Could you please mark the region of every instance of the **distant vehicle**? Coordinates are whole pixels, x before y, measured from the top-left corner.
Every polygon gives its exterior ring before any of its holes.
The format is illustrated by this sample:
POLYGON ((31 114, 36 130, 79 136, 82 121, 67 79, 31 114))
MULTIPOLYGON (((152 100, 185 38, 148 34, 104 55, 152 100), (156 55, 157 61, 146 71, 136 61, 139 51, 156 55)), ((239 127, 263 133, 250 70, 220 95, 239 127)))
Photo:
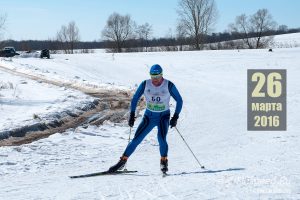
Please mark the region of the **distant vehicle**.
POLYGON ((4 47, 3 50, 11 50, 15 52, 16 52, 14 47, 4 47))
POLYGON ((48 57, 46 58, 50 59, 50 53, 48 49, 43 49, 40 54, 40 58, 48 57))
POLYGON ((12 57, 16 55, 21 55, 15 51, 14 47, 6 47, 4 48, 2 49, 4 50, 0 50, 0 57, 12 57))

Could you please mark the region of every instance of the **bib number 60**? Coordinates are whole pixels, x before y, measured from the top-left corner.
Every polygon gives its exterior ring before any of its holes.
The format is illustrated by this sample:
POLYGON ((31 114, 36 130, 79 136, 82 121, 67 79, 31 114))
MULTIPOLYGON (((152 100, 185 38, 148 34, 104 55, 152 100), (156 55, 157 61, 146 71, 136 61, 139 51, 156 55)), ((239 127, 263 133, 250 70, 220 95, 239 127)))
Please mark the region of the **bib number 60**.
POLYGON ((152 97, 152 102, 160 102, 161 98, 159 97, 152 97))

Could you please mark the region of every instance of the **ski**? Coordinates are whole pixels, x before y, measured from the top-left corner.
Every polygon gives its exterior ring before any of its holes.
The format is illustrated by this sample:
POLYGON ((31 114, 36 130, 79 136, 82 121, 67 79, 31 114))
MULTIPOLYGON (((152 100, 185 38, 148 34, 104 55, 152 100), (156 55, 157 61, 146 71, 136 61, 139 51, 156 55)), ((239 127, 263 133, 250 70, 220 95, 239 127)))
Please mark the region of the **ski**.
POLYGON ((83 178, 96 176, 109 175, 125 174, 128 173, 135 173, 138 171, 131 171, 125 170, 123 171, 119 171, 113 172, 105 171, 93 173, 80 175, 72 176, 68 176, 71 178, 83 178))

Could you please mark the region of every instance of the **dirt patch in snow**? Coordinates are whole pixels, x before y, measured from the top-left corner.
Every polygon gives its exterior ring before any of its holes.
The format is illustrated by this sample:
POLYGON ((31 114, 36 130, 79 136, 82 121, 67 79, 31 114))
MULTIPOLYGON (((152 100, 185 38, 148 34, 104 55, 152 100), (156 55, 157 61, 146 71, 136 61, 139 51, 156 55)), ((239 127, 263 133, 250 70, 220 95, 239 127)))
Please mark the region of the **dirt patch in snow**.
MULTIPOLYGON (((82 91, 86 94, 93 96, 95 100, 89 104, 75 110, 69 111, 55 119, 46 122, 42 120, 35 124, 7 131, 2 133, 2 140, 0 140, 0 146, 11 146, 25 144, 43 138, 47 137, 52 134, 65 131, 71 128, 75 128, 79 126, 85 126, 89 124, 94 125, 100 125, 107 120, 118 123, 127 120, 129 107, 132 94, 132 91, 129 91, 98 88, 92 88, 70 84, 68 84, 58 81, 48 79, 41 76, 27 74, 0 66, 0 69, 16 75, 58 86, 70 88, 82 91)), ((142 108, 145 106, 143 99, 138 107, 142 108)))

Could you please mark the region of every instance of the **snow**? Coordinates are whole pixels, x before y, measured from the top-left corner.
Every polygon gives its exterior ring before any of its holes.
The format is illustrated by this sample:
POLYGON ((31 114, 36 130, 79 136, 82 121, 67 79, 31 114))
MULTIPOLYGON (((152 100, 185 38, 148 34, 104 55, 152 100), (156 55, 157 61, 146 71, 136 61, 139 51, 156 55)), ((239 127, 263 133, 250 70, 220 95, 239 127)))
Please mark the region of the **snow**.
MULTIPOLYGON (((158 63, 164 68, 164 77, 174 82, 183 96, 184 104, 177 127, 201 163, 208 170, 201 170, 199 166, 178 134, 174 129, 170 129, 168 136, 169 148, 169 176, 162 178, 159 168, 159 153, 155 130, 150 133, 129 159, 127 166, 128 170, 139 170, 136 174, 97 177, 82 179, 69 179, 68 176, 101 171, 116 163, 126 147, 130 130, 125 123, 117 123, 105 122, 103 126, 77 127, 25 145, 9 147, 0 147, 0 199, 176 199, 300 199, 300 157, 299 136, 300 84, 299 80, 300 70, 300 48, 278 48, 269 53, 267 49, 255 50, 238 50, 179 52, 133 53, 113 54, 103 53, 67 55, 52 55, 52 59, 26 58, 14 58, 12 62, 1 60, 0 65, 20 72, 42 76, 49 79, 75 83, 85 87, 135 88, 141 81, 148 78, 148 72, 151 65, 158 63), (247 69, 262 69, 287 69, 287 131, 263 132, 247 131, 247 69)), ((53 98, 51 91, 57 96, 64 94, 60 87, 34 83, 27 79, 29 86, 40 92, 42 97, 33 97, 40 100, 52 102, 60 98, 53 98), (43 93, 46 86, 47 93, 43 93)), ((19 79, 0 71, 1 80, 5 77, 15 84, 19 79)), ((32 96, 26 88, 19 91, 24 94, 28 91, 27 100, 31 100, 32 96)), ((136 120, 133 131, 138 127, 141 117, 136 120)), ((12 91, 8 91, 4 98, 11 98, 12 91)), ((78 99, 85 98, 83 94, 77 94, 78 99)), ((174 111, 175 104, 172 100, 171 110, 174 111)), ((18 118, 17 113, 9 118, 18 118)))
POLYGON ((4 71, 0 71, 0 107, 1 115, 6 117, 0 118, 0 132, 11 129, 13 127, 19 127, 32 124, 40 118, 42 118, 49 113, 55 114, 67 109, 71 109, 77 105, 80 105, 93 100, 94 98, 85 95, 81 92, 74 90, 38 82, 30 79, 10 74, 4 71))
POLYGON ((272 48, 287 48, 300 47, 300 33, 294 33, 292 34, 288 34, 278 35, 274 37, 275 42, 272 46, 274 47, 272 48))

